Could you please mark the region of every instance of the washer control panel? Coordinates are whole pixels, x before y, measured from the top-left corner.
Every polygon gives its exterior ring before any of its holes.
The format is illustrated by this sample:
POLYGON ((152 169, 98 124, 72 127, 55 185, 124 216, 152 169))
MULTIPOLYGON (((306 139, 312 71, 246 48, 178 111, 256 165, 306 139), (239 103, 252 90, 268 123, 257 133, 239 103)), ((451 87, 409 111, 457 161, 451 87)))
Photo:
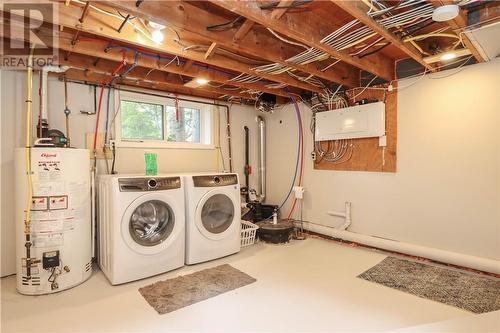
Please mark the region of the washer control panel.
POLYGON ((234 185, 238 184, 238 178, 237 174, 220 174, 218 175, 213 175, 193 176, 193 182, 195 187, 216 187, 223 186, 234 185))
POLYGON ((143 177, 139 178, 118 178, 119 187, 121 192, 127 192, 150 191, 155 191, 177 189, 181 187, 181 181, 180 177, 143 177))

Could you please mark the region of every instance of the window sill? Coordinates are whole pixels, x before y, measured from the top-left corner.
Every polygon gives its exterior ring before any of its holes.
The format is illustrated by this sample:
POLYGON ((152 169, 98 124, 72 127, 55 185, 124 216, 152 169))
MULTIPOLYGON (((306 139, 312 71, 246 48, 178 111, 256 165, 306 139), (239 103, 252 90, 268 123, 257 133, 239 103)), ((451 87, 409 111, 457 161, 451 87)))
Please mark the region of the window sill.
POLYGON ((150 149, 174 149, 197 150, 214 150, 216 145, 208 144, 184 143, 178 142, 173 142, 165 143, 167 142, 135 141, 116 141, 115 144, 117 148, 127 148, 150 149))

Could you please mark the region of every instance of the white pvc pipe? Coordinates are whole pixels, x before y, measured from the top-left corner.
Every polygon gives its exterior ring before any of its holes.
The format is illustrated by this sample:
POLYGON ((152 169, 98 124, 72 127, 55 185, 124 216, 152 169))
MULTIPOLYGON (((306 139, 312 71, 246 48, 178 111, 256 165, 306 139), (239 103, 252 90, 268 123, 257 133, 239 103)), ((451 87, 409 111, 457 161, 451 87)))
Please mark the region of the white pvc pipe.
POLYGON ((309 222, 303 222, 303 226, 307 230, 328 236, 362 244, 386 250, 398 252, 410 255, 422 257, 442 262, 475 269, 496 274, 500 274, 500 262, 496 260, 473 256, 432 248, 370 236, 343 230, 340 230, 330 227, 309 222))
POLYGON ((329 211, 327 213, 328 215, 345 218, 344 219, 344 223, 339 229, 343 230, 348 229, 346 228, 350 226, 352 220, 351 217, 351 202, 345 202, 345 212, 329 211))
POLYGON ((47 100, 47 89, 48 73, 51 72, 61 73, 66 71, 70 67, 64 66, 47 65, 42 67, 42 72, 41 95, 41 118, 48 121, 47 100))

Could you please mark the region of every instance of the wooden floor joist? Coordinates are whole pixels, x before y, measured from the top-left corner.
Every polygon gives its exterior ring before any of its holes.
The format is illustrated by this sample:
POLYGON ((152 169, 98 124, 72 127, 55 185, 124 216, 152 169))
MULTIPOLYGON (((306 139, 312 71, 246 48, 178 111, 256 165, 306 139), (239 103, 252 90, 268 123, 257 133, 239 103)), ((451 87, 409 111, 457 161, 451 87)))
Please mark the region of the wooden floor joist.
MULTIPOLYGON (((166 75, 167 73, 156 71, 149 72, 149 69, 138 66, 131 70, 128 77, 143 81, 156 82, 164 88, 171 90, 182 91, 188 92, 183 82, 178 79, 174 80, 166 75)), ((61 60, 61 65, 64 65, 77 68, 84 69, 91 67, 94 59, 78 54, 74 54, 67 60, 61 60)), ((230 92, 232 96, 248 99, 252 99, 252 95, 230 91, 232 92, 219 88, 214 88, 208 85, 205 85, 198 88, 198 90, 220 96, 224 95, 230 92)), ((107 60, 103 60, 91 70, 95 73, 111 73, 118 66, 119 62, 115 62, 107 60)), ((127 66, 132 66, 132 64, 128 64, 127 66)))
MULTIPOLYGON (((165 68, 167 61, 158 62, 157 59, 149 57, 139 57, 138 62, 141 67, 153 68, 156 70, 178 74, 194 78, 199 77, 203 77, 212 82, 220 84, 228 84, 246 89, 262 91, 284 97, 288 97, 285 91, 274 89, 266 88, 263 83, 239 83, 227 82, 231 76, 225 73, 202 66, 193 66, 194 61, 188 58, 185 63, 178 67, 175 61, 165 68)), ((72 34, 70 29, 67 29, 63 32, 57 32, 55 36, 59 37, 58 45, 48 45, 51 47, 57 47, 65 51, 78 53, 93 57, 95 59, 106 59, 116 61, 120 61, 124 55, 118 50, 111 50, 105 53, 104 49, 108 43, 107 39, 97 40, 86 40, 84 37, 80 42, 75 45, 71 45, 71 38, 72 34)), ((48 34, 53 34, 52 28, 43 26, 39 28, 41 32, 48 34)), ((133 52, 126 52, 126 61, 133 62, 133 52)), ((22 27, 17 27, 21 29, 17 35, 22 36, 22 27)), ((11 29, 16 28, 14 24, 11 29)))
POLYGON ((241 26, 240 26, 236 32, 233 37, 233 43, 237 43, 241 41, 248 33, 251 30, 255 23, 253 21, 246 19, 245 20, 241 26))
POLYGON ((406 44, 392 33, 380 25, 366 13, 368 8, 367 5, 360 1, 338 1, 332 0, 337 6, 361 22, 375 32, 386 39, 386 40, 413 59, 429 70, 433 72, 433 66, 425 62, 421 53, 410 45, 406 44))
MULTIPOLYGON (((187 2, 171 0, 166 2, 158 1, 150 1, 142 4, 140 10, 136 9, 131 1, 120 1, 107 4, 122 11, 129 11, 138 16, 148 20, 152 20, 161 24, 168 24, 174 27, 179 31, 188 32, 208 41, 217 43, 219 47, 228 49, 235 52, 242 52, 273 63, 277 63, 331 82, 342 84, 348 87, 356 87, 359 83, 359 75, 344 64, 338 64, 334 70, 320 71, 321 66, 314 64, 299 65, 286 62, 286 59, 304 51, 303 48, 285 43, 264 31, 255 32, 255 29, 237 43, 233 41, 235 30, 215 31, 210 31, 205 28, 211 25, 227 22, 227 18, 222 17, 214 13, 210 13, 187 2)), ((253 72, 254 75, 262 76, 264 74, 253 72)), ((282 76, 287 74, 279 74, 282 76)))
POLYGON ((333 32, 333 30, 328 22, 323 22, 316 17, 312 17, 310 13, 303 13, 296 15, 287 14, 286 19, 276 20, 272 18, 272 14, 267 11, 260 9, 259 2, 253 1, 239 1, 209 0, 214 4, 234 13, 245 17, 266 27, 274 30, 275 32, 309 46, 325 52, 331 56, 353 66, 378 76, 386 80, 392 80, 394 77, 394 65, 391 59, 376 54, 368 57, 362 58, 352 57, 344 51, 338 51, 320 42, 322 38, 319 32, 323 32, 328 31, 333 32))
MULTIPOLYGON (((231 70, 252 75, 256 74, 249 66, 239 61, 222 56, 217 53, 207 59, 204 58, 204 52, 196 52, 195 50, 187 49, 170 37, 165 39, 160 45, 149 39, 129 25, 126 25, 120 33, 109 25, 110 18, 106 15, 93 11, 89 13, 84 24, 79 24, 78 20, 81 10, 80 8, 75 6, 63 7, 59 6, 59 12, 58 23, 66 27, 75 29, 76 28, 84 32, 113 40, 117 42, 127 43, 145 49, 175 55, 201 63, 231 70)), ((323 90, 308 83, 299 81, 285 74, 275 75, 263 74, 259 76, 272 83, 282 83, 294 87, 315 92, 320 92, 323 90)), ((183 41, 183 31, 179 30, 177 32, 183 41)), ((141 10, 149 3, 146 2, 141 5, 141 10)))

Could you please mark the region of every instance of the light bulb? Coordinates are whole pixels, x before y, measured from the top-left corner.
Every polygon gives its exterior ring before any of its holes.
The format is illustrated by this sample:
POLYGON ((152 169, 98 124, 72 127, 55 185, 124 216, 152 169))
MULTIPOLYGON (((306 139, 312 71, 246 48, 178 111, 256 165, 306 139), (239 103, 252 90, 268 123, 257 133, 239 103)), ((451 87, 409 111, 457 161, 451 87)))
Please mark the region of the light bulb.
POLYGON ((209 81, 207 79, 201 78, 197 78, 196 81, 198 84, 203 85, 208 83, 209 81))
POLYGON ((158 29, 152 32, 152 35, 151 35, 154 42, 160 44, 158 43, 162 43, 164 39, 164 36, 162 32, 158 29))
POLYGON ((446 52, 448 53, 444 53, 441 57, 442 62, 443 61, 447 61, 455 58, 456 56, 457 55, 453 52, 446 52))

